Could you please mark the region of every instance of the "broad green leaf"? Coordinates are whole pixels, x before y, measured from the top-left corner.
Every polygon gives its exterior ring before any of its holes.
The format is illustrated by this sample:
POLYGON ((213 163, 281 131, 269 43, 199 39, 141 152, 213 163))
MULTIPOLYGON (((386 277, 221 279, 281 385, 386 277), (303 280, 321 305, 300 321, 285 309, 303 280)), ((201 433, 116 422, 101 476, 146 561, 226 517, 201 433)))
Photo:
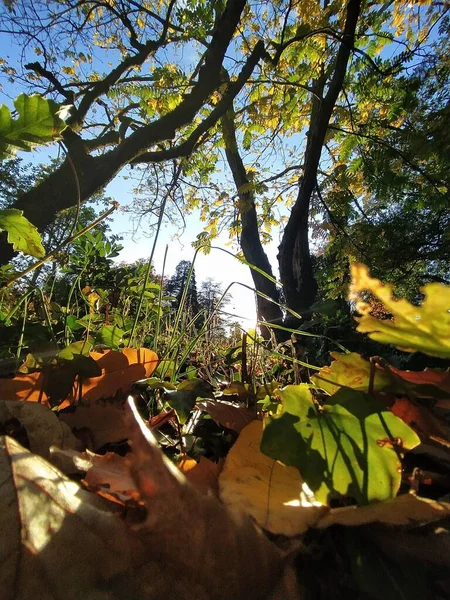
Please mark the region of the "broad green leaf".
POLYGON ((393 297, 393 285, 383 284, 379 279, 370 278, 367 266, 360 264, 352 264, 352 281, 350 295, 350 300, 356 300, 356 309, 362 316, 357 319, 359 323, 357 330, 380 342, 393 345, 402 350, 411 352, 418 351, 434 356, 444 358, 450 358, 450 287, 437 283, 430 283, 419 289, 425 297, 420 307, 413 305, 405 299, 398 300, 393 297), (370 303, 362 301, 360 294, 365 291, 371 293, 382 302, 387 312, 393 315, 391 319, 380 320, 370 315, 371 307, 370 303))
POLYGON ((281 415, 267 419, 261 446, 261 450, 267 455, 288 465, 297 467, 319 502, 328 503, 334 498, 351 497, 361 504, 390 499, 396 495, 401 481, 400 451, 411 449, 420 443, 418 436, 400 419, 388 411, 379 401, 365 393, 344 389, 332 396, 326 404, 319 408, 315 403, 307 384, 289 386, 279 391, 284 409, 281 415))
POLYGON ((125 332, 117 326, 113 325, 105 325, 98 330, 95 337, 95 344, 101 344, 113 349, 117 349, 122 339, 125 332))
POLYGON ((18 119, 12 119, 10 109, 4 105, 0 106, 0 160, 9 157, 13 157, 18 149, 29 151, 36 146, 50 142, 57 138, 66 125, 59 115, 60 108, 54 101, 45 99, 38 95, 29 96, 22 94, 13 102, 18 114, 18 119))
MULTIPOLYGON (((358 391, 369 392, 369 386, 371 367, 370 362, 365 360, 360 354, 356 353, 343 354, 335 352, 330 352, 331 356, 335 359, 330 366, 322 367, 318 374, 310 378, 313 384, 329 393, 331 395, 338 391, 342 387, 346 387, 358 391)), ((385 371, 379 368, 374 365, 373 391, 381 391, 387 388, 392 382, 392 377, 385 371)))
POLYGON ((16 209, 4 209, 0 211, 0 231, 3 230, 7 232, 8 242, 13 245, 14 251, 20 251, 24 253, 41 259, 45 254, 45 250, 42 244, 41 237, 36 227, 27 219, 23 215, 23 211, 16 209))

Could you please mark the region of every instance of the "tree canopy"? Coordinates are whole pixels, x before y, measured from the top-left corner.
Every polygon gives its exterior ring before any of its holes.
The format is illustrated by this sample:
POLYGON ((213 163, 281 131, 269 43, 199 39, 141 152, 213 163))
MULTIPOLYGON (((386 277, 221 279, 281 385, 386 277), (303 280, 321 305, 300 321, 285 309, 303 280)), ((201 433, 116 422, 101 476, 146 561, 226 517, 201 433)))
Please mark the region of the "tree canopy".
MULTIPOLYGON (((447 280, 449 220, 448 173, 448 7, 443 3, 373 3, 362 0, 257 3, 243 0, 138 2, 134 0, 61 2, 5 1, 0 18, 2 35, 15 37, 20 49, 17 60, 2 59, 1 71, 18 88, 38 93, 67 107, 66 127, 60 135, 68 156, 42 181, 12 202, 41 232, 60 211, 86 201, 105 187, 125 166, 133 167, 158 204, 166 195, 182 211, 198 210, 206 226, 197 243, 207 249, 216 235, 226 228, 252 268, 260 319, 281 321, 280 297, 296 313, 308 310, 318 297, 339 296, 348 277, 348 259, 364 260, 376 269, 389 269, 389 278, 408 294, 419 283, 447 280), (282 290, 276 283, 263 246, 279 228, 278 269, 282 290)), ((4 238, 0 247, 1 262, 8 262, 13 251, 4 238)))

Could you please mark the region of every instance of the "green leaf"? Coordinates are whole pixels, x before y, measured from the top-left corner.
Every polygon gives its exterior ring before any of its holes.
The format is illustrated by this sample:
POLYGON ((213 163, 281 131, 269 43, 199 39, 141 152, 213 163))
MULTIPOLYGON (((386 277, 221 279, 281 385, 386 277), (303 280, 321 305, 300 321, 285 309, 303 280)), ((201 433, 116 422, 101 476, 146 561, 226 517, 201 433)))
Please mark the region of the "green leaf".
POLYGON ((62 349, 57 355, 57 359, 69 361, 73 360, 74 356, 79 355, 89 356, 89 353, 91 348, 91 344, 83 341, 79 341, 71 344, 62 349))
POLYGON ((187 421, 198 397, 209 398, 213 398, 213 388, 209 383, 196 377, 195 379, 185 380, 178 385, 177 390, 165 390, 165 397, 168 403, 175 411, 179 420, 182 424, 187 421))
POLYGON ((308 384, 287 386, 279 392, 283 402, 283 411, 280 416, 267 419, 261 446, 262 452, 286 465, 297 467, 318 500, 325 504, 334 498, 351 497, 361 504, 390 499, 396 495, 401 481, 401 468, 400 455, 402 450, 412 449, 420 443, 418 436, 400 419, 388 411, 379 401, 365 393, 344 389, 332 396, 326 404, 319 408, 314 401, 308 384))
POLYGON ((7 232, 8 242, 13 245, 14 250, 23 252, 25 254, 40 258, 45 257, 45 252, 40 235, 36 227, 25 218, 22 211, 17 209, 4 209, 0 211, 0 229, 7 232))
MULTIPOLYGON (((346 387, 358 391, 369 392, 369 386, 371 367, 370 362, 365 360, 360 354, 356 353, 343 354, 335 352, 330 352, 331 356, 335 359, 330 366, 322 367, 318 374, 310 378, 313 384, 329 393, 331 395, 338 391, 342 387, 346 387)), ((389 373, 374 366, 373 391, 382 391, 392 384, 392 378, 389 373)))
POLYGON ((250 130, 251 129, 246 129, 246 130, 243 137, 243 147, 246 151, 250 149, 252 142, 252 134, 250 130))
POLYGON ((382 343, 395 345, 399 349, 411 352, 418 351, 441 358, 450 358, 450 287, 437 283, 430 283, 419 289, 425 298, 420 306, 416 306, 403 299, 399 300, 393 297, 393 290, 391 285, 385 285, 379 280, 370 277, 367 267, 361 264, 352 264, 351 300, 356 300, 356 309, 362 316, 358 319, 359 323, 357 330, 382 343), (392 319, 377 319, 370 314, 371 304, 361 300, 360 293, 370 292, 383 303, 386 311, 392 315, 392 319))
POLYGON ((18 149, 29 151, 36 146, 50 142, 57 138, 66 125, 58 115, 60 109, 59 105, 38 95, 29 96, 22 94, 15 100, 14 105, 18 113, 18 119, 12 119, 10 109, 5 105, 0 106, 0 160, 9 157, 13 157, 18 149))
POLYGON ((101 344, 113 349, 117 349, 122 339, 125 332, 121 329, 115 325, 105 325, 98 330, 95 337, 95 344, 101 344))

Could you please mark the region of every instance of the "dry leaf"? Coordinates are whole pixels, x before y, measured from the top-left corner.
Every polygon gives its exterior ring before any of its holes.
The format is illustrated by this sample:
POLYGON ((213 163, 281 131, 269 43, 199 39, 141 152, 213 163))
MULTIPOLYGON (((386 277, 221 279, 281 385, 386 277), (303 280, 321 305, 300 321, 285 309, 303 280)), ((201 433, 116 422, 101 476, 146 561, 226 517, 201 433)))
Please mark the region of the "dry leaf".
MULTIPOLYGON (((145 546, 153 549, 162 564, 172 565, 174 573, 167 575, 178 578, 183 574, 191 576, 189 584, 201 598, 238 600, 263 598, 269 595, 282 575, 284 564, 279 551, 254 526, 246 517, 236 520, 214 497, 202 495, 189 484, 183 474, 162 455, 153 436, 142 420, 131 402, 134 418, 130 417, 129 421, 132 444, 132 473, 148 511, 148 517, 138 530, 139 537, 145 546)), ((283 580, 274 598, 299 598, 298 589, 293 596, 289 595, 283 580)))
MULTIPOLYGON (((133 383, 152 374, 158 363, 157 355, 153 351, 144 348, 138 349, 125 348, 121 352, 108 350, 103 353, 91 352, 90 357, 96 360, 102 371, 102 376, 82 379, 82 398, 88 401, 111 397, 119 390, 125 393, 129 391, 133 383)), ((20 374, 13 378, 0 378, 0 398, 4 400, 24 400, 36 402, 47 403, 48 397, 44 391, 44 375, 41 371, 24 375, 20 374)), ((73 402, 77 401, 80 396, 77 389, 73 389, 68 398, 73 402)))
POLYGON ((14 439, 5 437, 0 452, 0 491, 1 495, 0 528, 0 546, 2 550, 2 559, 0 563, 0 587, 3 600, 79 600, 83 598, 91 600, 102 600, 117 598, 112 592, 113 583, 125 576, 131 565, 129 547, 126 530, 120 521, 107 512, 100 510, 97 498, 81 489, 43 459, 26 451, 14 439))
POLYGON ((75 406, 69 411, 62 412, 59 416, 60 420, 67 424, 77 436, 85 438, 90 442, 89 447, 94 451, 99 449, 106 444, 120 441, 127 438, 128 432, 124 419, 125 415, 124 408, 124 404, 122 400, 109 403, 105 403, 101 401, 91 401, 90 406, 75 406))
POLYGON ((391 412, 397 416, 414 429, 417 433, 423 437, 428 437, 448 439, 449 435, 449 430, 445 421, 432 414, 430 410, 411 401, 408 397, 403 396, 396 399, 394 403, 390 408, 391 412))
POLYGON ((213 420, 222 425, 239 433, 242 429, 252 421, 255 420, 255 413, 244 407, 239 407, 230 402, 215 400, 204 400, 197 402, 197 408, 210 414, 213 420))
POLYGON ((83 483, 87 489, 111 500, 116 500, 123 504, 135 503, 140 500, 139 494, 130 471, 130 459, 111 452, 101 455, 88 451, 84 452, 64 451, 54 447, 51 455, 58 458, 62 461, 64 460, 71 464, 71 471, 67 465, 66 472, 81 471, 86 473, 83 483))
POLYGON ((219 479, 221 500, 236 514, 247 513, 253 517, 260 526, 271 532, 290 536, 302 533, 314 525, 328 509, 321 505, 314 505, 314 499, 307 493, 307 489, 297 469, 293 467, 288 467, 264 455, 260 450, 263 428, 262 421, 254 421, 245 427, 226 458, 225 465, 219 479))
POLYGON ((412 493, 408 493, 387 501, 360 507, 348 507, 333 509, 316 523, 316 527, 323 528, 335 525, 357 526, 377 522, 390 526, 407 525, 416 525, 436 521, 450 516, 450 503, 437 501, 419 497, 412 493))
POLYGON ((43 459, 30 453, 10 438, 5 438, 0 450, 0 546, 3 552, 0 567, 0 589, 5 600, 120 600, 214 600, 218 598, 225 600, 298 600, 299 595, 294 573, 275 546, 260 534, 246 518, 238 524, 214 498, 203 496, 187 483, 183 475, 163 457, 152 435, 135 410, 129 424, 134 453, 130 456, 132 476, 148 509, 148 518, 139 525, 128 525, 104 509, 105 503, 69 480, 43 459))
POLYGON ((55 445, 62 449, 82 450, 82 443, 73 435, 68 425, 60 421, 55 413, 51 411, 48 407, 37 403, 32 403, 20 401, 4 401, 0 400, 0 425, 5 427, 11 419, 17 419, 25 429, 28 437, 29 447, 32 452, 50 460, 50 446, 55 445))
POLYGON ((421 396, 436 398, 439 390, 450 397, 450 371, 439 371, 428 369, 419 372, 407 370, 401 370, 389 365, 389 370, 403 380, 418 386, 418 394, 422 390, 421 396), (429 394, 425 394, 428 390, 429 394))
POLYGON ((212 491, 217 495, 219 491, 218 479, 222 469, 223 464, 214 463, 214 462, 202 456, 198 462, 193 459, 185 457, 177 466, 186 477, 188 481, 203 493, 206 494, 212 491))

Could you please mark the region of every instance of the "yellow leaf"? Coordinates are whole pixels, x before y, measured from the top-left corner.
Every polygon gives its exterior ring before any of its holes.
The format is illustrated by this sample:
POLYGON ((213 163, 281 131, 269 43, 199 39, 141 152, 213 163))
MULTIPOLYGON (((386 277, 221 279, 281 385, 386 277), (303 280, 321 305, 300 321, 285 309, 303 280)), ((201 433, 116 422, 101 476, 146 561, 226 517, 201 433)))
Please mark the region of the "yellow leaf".
POLYGON ((291 536, 302 533, 311 527, 327 512, 328 508, 317 503, 303 481, 297 469, 292 467, 288 467, 264 455, 260 450, 263 427, 262 421, 254 421, 245 427, 227 457, 223 471, 219 479, 220 497, 233 513, 238 514, 246 513, 253 517, 260 526, 273 533, 291 536))
POLYGON ((431 283, 419 289, 425 298, 420 306, 413 305, 405 299, 396 300, 393 296, 393 285, 383 284, 380 280, 371 278, 367 266, 360 264, 352 264, 352 282, 350 292, 350 299, 356 301, 356 309, 362 316, 358 319, 359 323, 357 330, 382 343, 391 344, 402 350, 411 352, 420 351, 430 355, 445 358, 450 358, 450 287, 437 283, 431 283), (392 319, 379 320, 370 315, 371 305, 361 300, 360 293, 367 290, 382 302, 387 312, 392 315, 392 319))
POLYGON ((391 500, 360 507, 352 506, 332 510, 318 522, 317 527, 324 528, 334 525, 357 526, 377 522, 388 525, 414 525, 436 521, 450 516, 450 502, 440 502, 426 498, 422 498, 410 493, 395 498, 391 500))

